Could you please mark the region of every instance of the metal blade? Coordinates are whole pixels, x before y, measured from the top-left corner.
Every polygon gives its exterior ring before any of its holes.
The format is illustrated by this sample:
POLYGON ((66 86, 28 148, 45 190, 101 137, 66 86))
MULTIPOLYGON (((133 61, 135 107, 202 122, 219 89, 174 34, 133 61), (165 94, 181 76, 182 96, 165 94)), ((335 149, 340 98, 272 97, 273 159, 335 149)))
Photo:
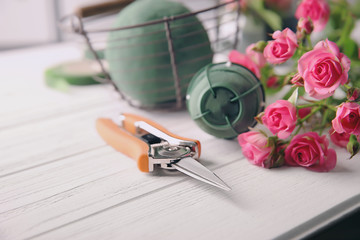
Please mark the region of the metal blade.
POLYGON ((231 189, 230 187, 225 184, 222 180, 211 171, 194 159, 189 157, 186 157, 177 162, 172 164, 173 167, 179 171, 180 171, 194 178, 207 183, 225 190, 230 191, 231 189))

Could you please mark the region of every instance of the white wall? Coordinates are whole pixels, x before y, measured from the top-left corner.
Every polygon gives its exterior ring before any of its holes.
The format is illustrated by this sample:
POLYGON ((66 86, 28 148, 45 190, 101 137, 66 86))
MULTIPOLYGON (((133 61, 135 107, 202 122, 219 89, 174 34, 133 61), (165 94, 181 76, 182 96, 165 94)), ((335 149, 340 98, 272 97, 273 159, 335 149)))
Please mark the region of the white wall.
POLYGON ((52 9, 53 2, 48 0, 0 0, 0 49, 44 43, 56 40, 56 29, 54 29, 54 20, 53 7, 52 9))
POLYGON ((73 12, 75 8, 80 6, 105 1, 103 0, 0 0, 0 51, 13 48, 30 46, 55 42, 58 41, 61 34, 57 28, 56 22, 58 17, 73 12))

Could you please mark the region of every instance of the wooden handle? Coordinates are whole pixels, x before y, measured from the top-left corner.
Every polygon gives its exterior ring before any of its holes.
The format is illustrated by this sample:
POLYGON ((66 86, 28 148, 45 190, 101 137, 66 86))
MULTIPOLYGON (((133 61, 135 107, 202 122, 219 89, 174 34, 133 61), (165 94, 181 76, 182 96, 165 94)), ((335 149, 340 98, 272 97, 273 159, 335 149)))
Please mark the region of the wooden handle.
POLYGON ((104 13, 111 11, 120 10, 124 8, 128 5, 134 1, 135 0, 119 0, 115 1, 111 1, 92 5, 83 7, 76 9, 75 13, 78 17, 83 18, 84 18, 104 13))
POLYGON ((136 134, 136 130, 135 122, 139 121, 143 121, 162 131, 163 132, 172 137, 175 138, 187 141, 191 141, 196 143, 198 147, 198 154, 200 157, 201 150, 201 146, 199 141, 198 140, 182 137, 170 132, 165 128, 159 124, 148 119, 137 115, 128 113, 124 113, 123 115, 125 118, 123 121, 123 126, 125 129, 133 134, 136 134))
POLYGON ((96 123, 96 128, 99 134, 104 140, 104 141, 115 149, 121 152, 131 158, 137 161, 137 165, 140 171, 145 172, 149 172, 149 164, 148 151, 149 147, 146 143, 134 136, 123 130, 110 119, 103 118, 99 118, 96 123))

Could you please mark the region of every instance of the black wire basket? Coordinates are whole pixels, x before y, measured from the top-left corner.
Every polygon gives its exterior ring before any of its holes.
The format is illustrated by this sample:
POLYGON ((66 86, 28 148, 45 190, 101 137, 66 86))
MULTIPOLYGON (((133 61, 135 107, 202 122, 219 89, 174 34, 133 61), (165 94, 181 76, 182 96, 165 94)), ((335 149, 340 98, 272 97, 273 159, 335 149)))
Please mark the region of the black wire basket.
MULTIPOLYGON (((123 100, 127 101, 130 105, 147 109, 180 109, 184 107, 187 87, 190 81, 197 71, 209 63, 227 60, 227 54, 239 44, 239 28, 240 6, 237 0, 222 2, 218 1, 200 0, 196 1, 186 0, 180 2, 189 10, 172 15, 157 13, 160 17, 143 22, 126 25, 123 20, 132 16, 128 9, 144 0, 119 0, 79 9, 74 14, 66 16, 61 20, 62 26, 70 26, 70 31, 81 36, 84 40, 87 48, 99 65, 105 78, 96 78, 97 81, 111 83, 123 100), (126 15, 117 19, 118 23, 115 27, 103 27, 107 26, 114 26, 114 19, 121 14, 126 15), (109 21, 105 25, 104 21, 109 21)), ((180 4, 178 1, 170 4, 180 4)), ((153 0, 154 4, 159 0, 153 0)))

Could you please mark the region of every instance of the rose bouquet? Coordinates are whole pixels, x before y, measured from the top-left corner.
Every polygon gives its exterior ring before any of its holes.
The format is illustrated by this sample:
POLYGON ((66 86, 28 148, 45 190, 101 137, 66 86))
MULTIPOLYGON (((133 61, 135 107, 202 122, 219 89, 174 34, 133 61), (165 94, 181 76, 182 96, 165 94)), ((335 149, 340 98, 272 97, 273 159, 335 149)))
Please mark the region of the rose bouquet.
POLYGON ((345 0, 302 0, 297 6, 295 16, 298 20, 296 32, 287 28, 271 33, 272 40, 254 43, 247 47, 245 54, 233 50, 229 55, 229 61, 245 66, 261 80, 267 94, 271 94, 277 92, 284 93, 282 97, 266 107, 263 113, 255 117, 261 126, 239 135, 238 140, 242 148, 244 156, 253 164, 266 168, 285 166, 301 166, 314 171, 322 172, 331 170, 336 166, 337 158, 335 150, 330 147, 330 141, 337 146, 347 148, 350 159, 359 152, 360 120, 360 84, 358 83, 360 66, 358 46, 351 36, 356 20, 359 15, 359 6, 351 5, 345 0), (314 43, 313 33, 323 32, 323 37, 314 43), (279 71, 280 66, 288 66, 285 74, 279 71))

